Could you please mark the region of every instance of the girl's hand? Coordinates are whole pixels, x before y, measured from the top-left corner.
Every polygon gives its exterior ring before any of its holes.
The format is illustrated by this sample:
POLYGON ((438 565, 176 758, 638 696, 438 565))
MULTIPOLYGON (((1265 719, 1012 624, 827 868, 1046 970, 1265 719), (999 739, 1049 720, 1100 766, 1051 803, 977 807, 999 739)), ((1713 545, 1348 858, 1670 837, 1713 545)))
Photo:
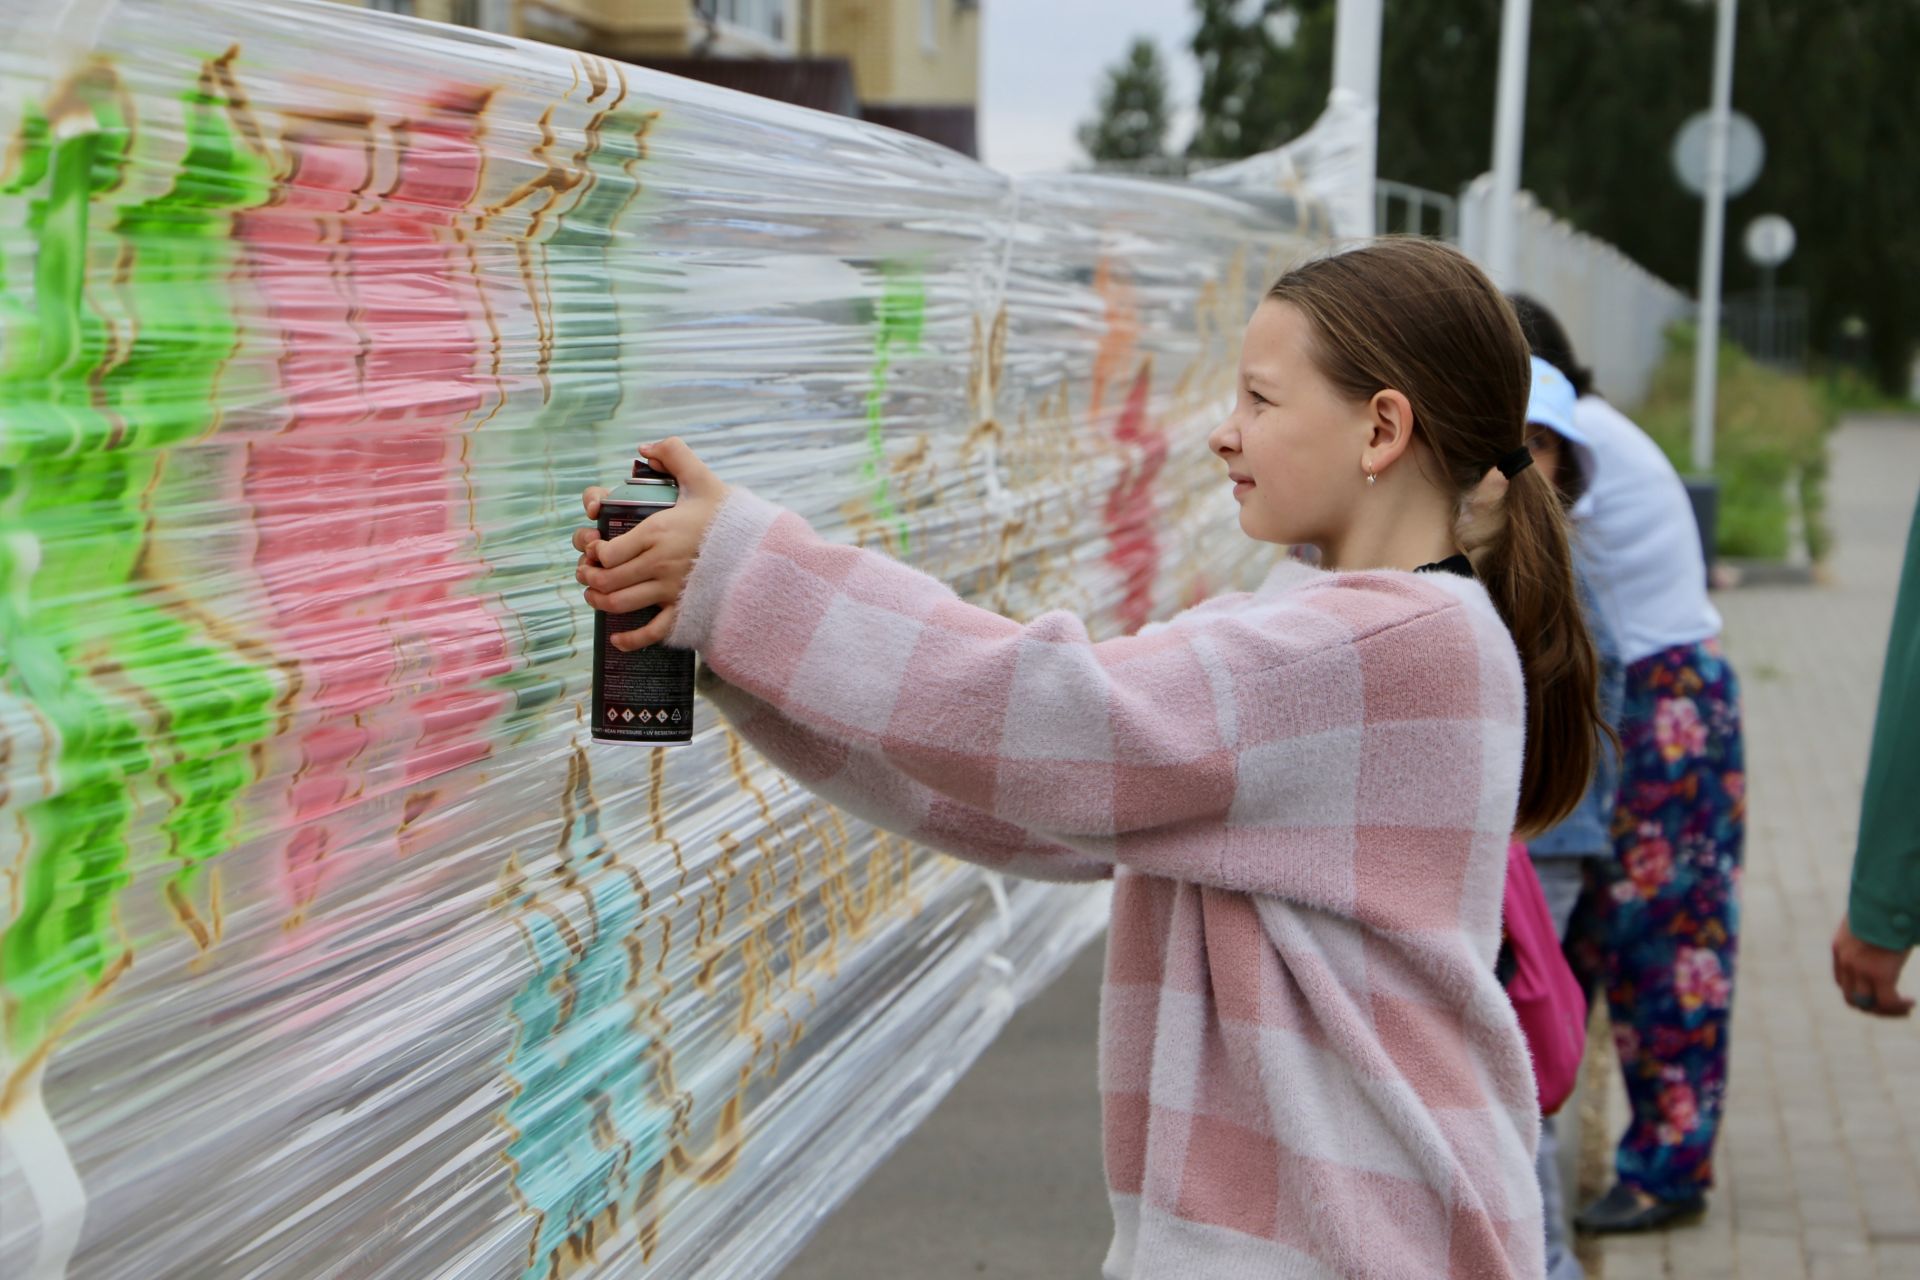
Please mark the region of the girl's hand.
POLYGON ((1503 505, 1510 482, 1497 468, 1490 468, 1478 486, 1467 494, 1458 512, 1454 531, 1457 545, 1472 559, 1494 541, 1505 526, 1506 516, 1503 505))
MULTIPOLYGON (((572 543, 580 554, 575 579, 585 587, 584 598, 594 609, 612 613, 629 613, 650 606, 659 606, 659 613, 641 628, 611 636, 613 646, 627 652, 662 642, 670 633, 678 614, 678 603, 704 535, 729 490, 681 439, 677 437, 639 449, 654 467, 675 477, 679 493, 675 506, 647 517, 641 524, 616 538, 602 540, 596 526, 577 529, 572 543)), ((592 486, 583 493, 583 505, 589 520, 597 520, 606 489, 592 486)))

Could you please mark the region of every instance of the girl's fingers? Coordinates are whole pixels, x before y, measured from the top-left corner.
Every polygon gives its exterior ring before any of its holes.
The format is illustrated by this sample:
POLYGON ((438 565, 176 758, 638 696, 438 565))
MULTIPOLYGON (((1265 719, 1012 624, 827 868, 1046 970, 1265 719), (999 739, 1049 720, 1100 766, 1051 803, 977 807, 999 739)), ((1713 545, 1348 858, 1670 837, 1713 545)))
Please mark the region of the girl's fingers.
POLYGON ((678 613, 677 603, 667 605, 645 626, 636 630, 617 634, 610 638, 615 648, 629 652, 649 647, 664 641, 671 632, 678 613))
POLYGON ((676 574, 667 559, 656 552, 646 552, 635 558, 608 568, 594 563, 591 555, 583 556, 576 570, 576 582, 607 594, 650 581, 661 580, 682 583, 686 576, 684 569, 676 574))
POLYGON ((572 544, 577 552, 581 552, 583 561, 588 558, 587 554, 592 546, 601 540, 598 529, 594 527, 583 527, 575 530, 572 536, 572 544))
POLYGON ((594 486, 586 489, 582 494, 583 506, 588 518, 597 520, 599 513, 599 506, 609 491, 602 487, 594 486))
POLYGON ((599 540, 592 553, 602 567, 613 568, 635 558, 654 545, 656 534, 643 523, 616 538, 599 540))
POLYGON ((650 581, 616 590, 604 591, 590 587, 584 594, 587 601, 593 608, 606 612, 625 614, 650 606, 670 603, 677 598, 678 590, 674 585, 657 581, 650 581))
POLYGON ((723 496, 725 487, 693 450, 678 436, 663 441, 642 446, 641 451, 655 466, 673 475, 683 496, 697 498, 717 498, 723 496))

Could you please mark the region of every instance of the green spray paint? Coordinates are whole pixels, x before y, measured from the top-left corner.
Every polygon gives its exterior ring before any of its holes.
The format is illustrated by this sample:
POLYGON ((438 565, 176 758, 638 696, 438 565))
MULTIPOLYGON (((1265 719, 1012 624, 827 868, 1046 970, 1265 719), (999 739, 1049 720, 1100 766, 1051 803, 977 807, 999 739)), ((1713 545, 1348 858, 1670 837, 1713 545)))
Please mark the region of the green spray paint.
POLYGON ((885 267, 882 293, 875 311, 875 357, 866 403, 869 455, 862 468, 876 516, 897 533, 899 554, 906 555, 910 549, 909 525, 904 515, 896 510, 890 493, 885 452, 884 414, 890 371, 895 353, 919 351, 924 327, 925 291, 919 272, 899 263, 885 267))
POLYGON ((0 199, 0 224, 24 225, 33 252, 30 302, 7 295, 0 307, 10 359, 0 376, 0 584, 0 677, 36 704, 60 735, 56 790, 27 811, 30 840, 19 913, 0 942, 9 1047, 28 1052, 127 948, 115 904, 134 874, 130 837, 134 812, 143 802, 163 804, 170 896, 204 945, 208 934, 188 898, 198 868, 233 843, 236 799, 253 777, 247 748, 270 735, 275 679, 194 624, 159 607, 140 585, 150 507, 162 485, 166 449, 212 430, 220 370, 239 342, 227 287, 234 270, 231 213, 267 200, 272 178, 260 157, 239 143, 209 74, 182 99, 187 150, 167 191, 112 215, 108 199, 126 177, 138 139, 116 104, 110 72, 95 66, 84 83, 91 128, 24 128, 28 159, 0 199), (87 271, 112 262, 131 337, 118 340, 87 300, 87 271))

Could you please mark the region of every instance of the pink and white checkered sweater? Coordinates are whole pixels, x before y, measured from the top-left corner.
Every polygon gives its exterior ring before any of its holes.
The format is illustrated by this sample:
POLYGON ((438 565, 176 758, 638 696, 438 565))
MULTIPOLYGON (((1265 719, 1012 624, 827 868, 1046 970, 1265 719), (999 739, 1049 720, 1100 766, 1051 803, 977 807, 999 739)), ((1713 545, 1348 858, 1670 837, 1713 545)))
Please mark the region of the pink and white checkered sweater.
POLYGON ((706 534, 670 643, 704 653, 707 692, 743 734, 808 788, 878 824, 985 866, 1051 880, 1115 878, 1101 1024, 1105 1167, 1117 1229, 1103 1273, 1115 1278, 1540 1277, 1542 1214, 1532 1166, 1537 1127, 1530 1063, 1514 1014, 1494 975, 1506 849, 1517 800, 1523 733, 1521 670, 1511 639, 1480 585, 1448 574, 1329 573, 1286 562, 1257 592, 1216 598, 1138 636, 1093 643, 1077 618, 1051 613, 1024 626, 961 601, 942 583, 882 555, 824 542, 796 515, 735 489, 706 534))

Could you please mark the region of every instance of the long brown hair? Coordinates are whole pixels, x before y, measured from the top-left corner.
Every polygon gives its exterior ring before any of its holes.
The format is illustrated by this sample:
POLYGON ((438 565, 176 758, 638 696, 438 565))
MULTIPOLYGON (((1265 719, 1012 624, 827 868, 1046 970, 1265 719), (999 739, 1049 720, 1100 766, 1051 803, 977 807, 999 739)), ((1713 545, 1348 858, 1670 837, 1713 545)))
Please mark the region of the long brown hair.
MULTIPOLYGON (((1462 505, 1500 458, 1523 447, 1531 373, 1528 344, 1507 299, 1465 255, 1442 243, 1414 238, 1388 238, 1296 267, 1278 280, 1267 296, 1300 309, 1312 326, 1314 365, 1341 391, 1362 401, 1389 387, 1405 394, 1412 407, 1414 428, 1441 465, 1445 485, 1462 505)), ((1512 476, 1485 540, 1466 549, 1519 651, 1525 679, 1525 748, 1516 829, 1522 836, 1543 832, 1573 811, 1589 784, 1600 726, 1595 652, 1577 600, 1565 514, 1556 496, 1536 467, 1512 476)))

